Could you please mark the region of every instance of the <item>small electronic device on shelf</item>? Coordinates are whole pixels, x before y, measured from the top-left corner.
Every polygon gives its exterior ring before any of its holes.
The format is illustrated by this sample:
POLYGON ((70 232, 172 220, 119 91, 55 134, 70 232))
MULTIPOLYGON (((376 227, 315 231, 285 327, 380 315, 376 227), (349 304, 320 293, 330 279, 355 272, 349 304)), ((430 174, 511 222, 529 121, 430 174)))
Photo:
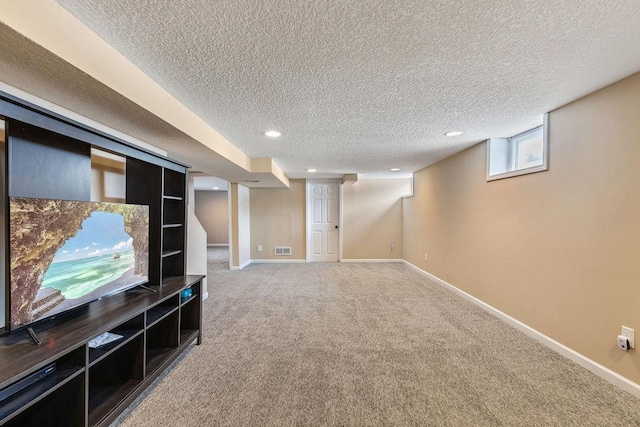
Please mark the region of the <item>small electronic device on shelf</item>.
POLYGON ((20 391, 33 384, 41 380, 54 372, 57 364, 53 363, 37 371, 18 381, 12 385, 0 391, 0 402, 14 395, 20 391))
POLYGON ((193 293, 193 290, 190 288, 186 288, 188 289, 183 290, 180 295, 181 295, 181 302, 183 302, 187 300, 192 297, 193 293))

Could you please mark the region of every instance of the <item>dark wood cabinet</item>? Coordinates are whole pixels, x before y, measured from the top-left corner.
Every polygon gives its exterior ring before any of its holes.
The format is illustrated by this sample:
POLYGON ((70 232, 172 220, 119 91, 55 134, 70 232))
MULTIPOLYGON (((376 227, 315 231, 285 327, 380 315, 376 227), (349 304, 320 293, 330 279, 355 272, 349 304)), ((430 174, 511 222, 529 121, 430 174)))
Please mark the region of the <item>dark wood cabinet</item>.
POLYGON ((0 338, 0 391, 46 366, 55 363, 55 372, 29 386, 0 402, 0 425, 16 426, 47 425, 74 426, 93 426, 108 425, 129 404, 174 360, 190 345, 200 341, 201 327, 201 276, 185 276, 169 279, 156 294, 138 288, 105 298, 66 315, 37 326, 36 330, 43 344, 38 347, 23 333, 0 338), (109 332, 123 336, 118 340, 97 348, 89 348, 89 340, 105 332, 109 332), (187 288, 191 288, 192 296, 182 302, 181 294, 187 288))
POLYGON ((161 272, 163 280, 172 277, 178 277, 184 275, 184 269, 186 257, 186 186, 185 174, 164 167, 163 175, 162 218, 162 254, 161 259, 162 265, 161 272))
POLYGON ((126 186, 125 199, 127 203, 140 204, 149 206, 149 282, 152 284, 161 284, 161 261, 160 257, 162 245, 162 166, 131 157, 127 157, 126 162, 126 186))
MULTIPOLYGON (((95 147, 126 157, 125 202, 149 206, 149 286, 154 292, 137 287, 99 300, 32 325, 42 344, 37 346, 22 329, 0 337, 0 395, 7 390, 16 391, 0 399, 0 426, 105 426, 112 421, 174 360, 192 344, 201 342, 203 276, 186 276, 186 182, 187 166, 171 160, 4 94, 0 92, 0 115, 6 119, 8 136, 1 165, 4 178, 1 198, 6 212, 8 195, 88 201, 91 184, 91 149, 95 147), (53 372, 17 391, 12 386, 54 364, 53 372), (88 342, 106 332, 122 336, 118 340, 92 349, 88 342), (190 295, 182 294, 190 288, 190 295)), ((4 276, 9 277, 5 237, 4 256, 4 276)), ((3 230, 9 230, 5 213, 3 230)))
MULTIPOLYGON (((86 366, 83 348, 77 348, 52 360, 56 363, 56 368, 53 373, 18 392, 0 402, 0 425, 8 421, 11 426, 50 425, 51 420, 60 425, 84 425, 85 416, 84 405, 84 390, 86 366)), ((18 352, 19 358, 27 367, 30 361, 31 353, 21 345, 18 352)), ((16 360, 15 355, 2 353, 15 353, 15 347, 13 352, 9 349, 1 348, 0 356, 4 360, 16 360)), ((8 386, 22 378, 16 376, 6 381, 8 386)), ((52 359, 47 359, 38 368, 50 365, 52 359)), ((24 376, 31 373, 29 369, 24 376)), ((29 341, 28 345, 33 346, 29 341)))

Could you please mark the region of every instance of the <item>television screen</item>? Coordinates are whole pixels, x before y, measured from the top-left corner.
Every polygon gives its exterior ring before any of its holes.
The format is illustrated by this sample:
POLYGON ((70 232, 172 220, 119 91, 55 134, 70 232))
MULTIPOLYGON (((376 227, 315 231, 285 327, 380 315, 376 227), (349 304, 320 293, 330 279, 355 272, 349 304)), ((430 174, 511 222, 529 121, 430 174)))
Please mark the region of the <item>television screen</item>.
POLYGON ((103 297, 148 282, 149 206, 127 204, 9 197, 10 231, 9 236, 10 282, 8 293, 8 327, 12 330, 55 315, 103 297))

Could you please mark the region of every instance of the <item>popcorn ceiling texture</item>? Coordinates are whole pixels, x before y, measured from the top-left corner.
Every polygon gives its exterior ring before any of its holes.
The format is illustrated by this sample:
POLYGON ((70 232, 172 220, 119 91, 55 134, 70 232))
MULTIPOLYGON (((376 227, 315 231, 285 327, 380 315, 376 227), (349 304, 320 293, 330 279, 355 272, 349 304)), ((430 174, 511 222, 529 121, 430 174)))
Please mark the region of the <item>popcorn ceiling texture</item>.
POLYGON ((489 137, 508 136, 540 124, 542 114, 640 70, 640 27, 637 23, 637 0, 569 0, 561 2, 497 1, 326 1, 272 0, 218 1, 198 0, 158 1, 102 0, 57 0, 62 5, 250 157, 272 157, 293 178, 309 167, 332 173, 388 171, 389 167, 400 165, 404 171, 414 171, 489 137), (268 141, 261 133, 272 128, 283 131, 283 138, 268 141), (444 132, 460 129, 466 134, 453 140, 443 137, 444 132))
POLYGON ((0 22, 0 89, 5 90, 4 83, 41 99, 44 108, 49 110, 51 104, 59 106, 164 150, 169 157, 192 167, 192 170, 220 176, 232 182, 244 182, 248 180, 258 180, 259 182, 245 185, 253 187, 276 187, 284 185, 271 173, 252 173, 235 164, 196 140, 87 74, 5 25, 0 22))
POLYGON ((250 178, 251 174, 238 167, 144 109, 53 54, 4 25, 0 25, 0 80, 28 93, 77 113, 167 151, 170 158, 176 159, 201 170, 206 169, 217 172, 231 180, 235 178, 238 182, 250 178))

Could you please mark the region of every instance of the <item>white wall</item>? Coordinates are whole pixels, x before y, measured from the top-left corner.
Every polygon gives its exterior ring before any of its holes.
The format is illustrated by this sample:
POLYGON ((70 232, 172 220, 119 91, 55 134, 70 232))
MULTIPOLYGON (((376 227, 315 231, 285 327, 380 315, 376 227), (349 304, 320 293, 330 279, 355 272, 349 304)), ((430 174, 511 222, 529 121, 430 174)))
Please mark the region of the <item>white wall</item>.
POLYGON ((239 226, 238 231, 239 266, 241 267, 251 259, 251 252, 250 229, 251 225, 250 210, 250 192, 249 188, 242 185, 238 185, 238 222, 239 226))
POLYGON ((242 268, 250 262, 250 227, 251 223, 250 212, 250 192, 248 187, 235 183, 230 183, 228 191, 229 203, 229 217, 230 221, 229 234, 230 268, 235 270, 242 268))
MULTIPOLYGON (((191 206, 188 206, 187 239, 187 274, 200 275, 207 275, 207 234, 195 215, 191 206)), ((202 299, 204 300, 208 297, 207 286, 207 278, 202 279, 202 299)))

